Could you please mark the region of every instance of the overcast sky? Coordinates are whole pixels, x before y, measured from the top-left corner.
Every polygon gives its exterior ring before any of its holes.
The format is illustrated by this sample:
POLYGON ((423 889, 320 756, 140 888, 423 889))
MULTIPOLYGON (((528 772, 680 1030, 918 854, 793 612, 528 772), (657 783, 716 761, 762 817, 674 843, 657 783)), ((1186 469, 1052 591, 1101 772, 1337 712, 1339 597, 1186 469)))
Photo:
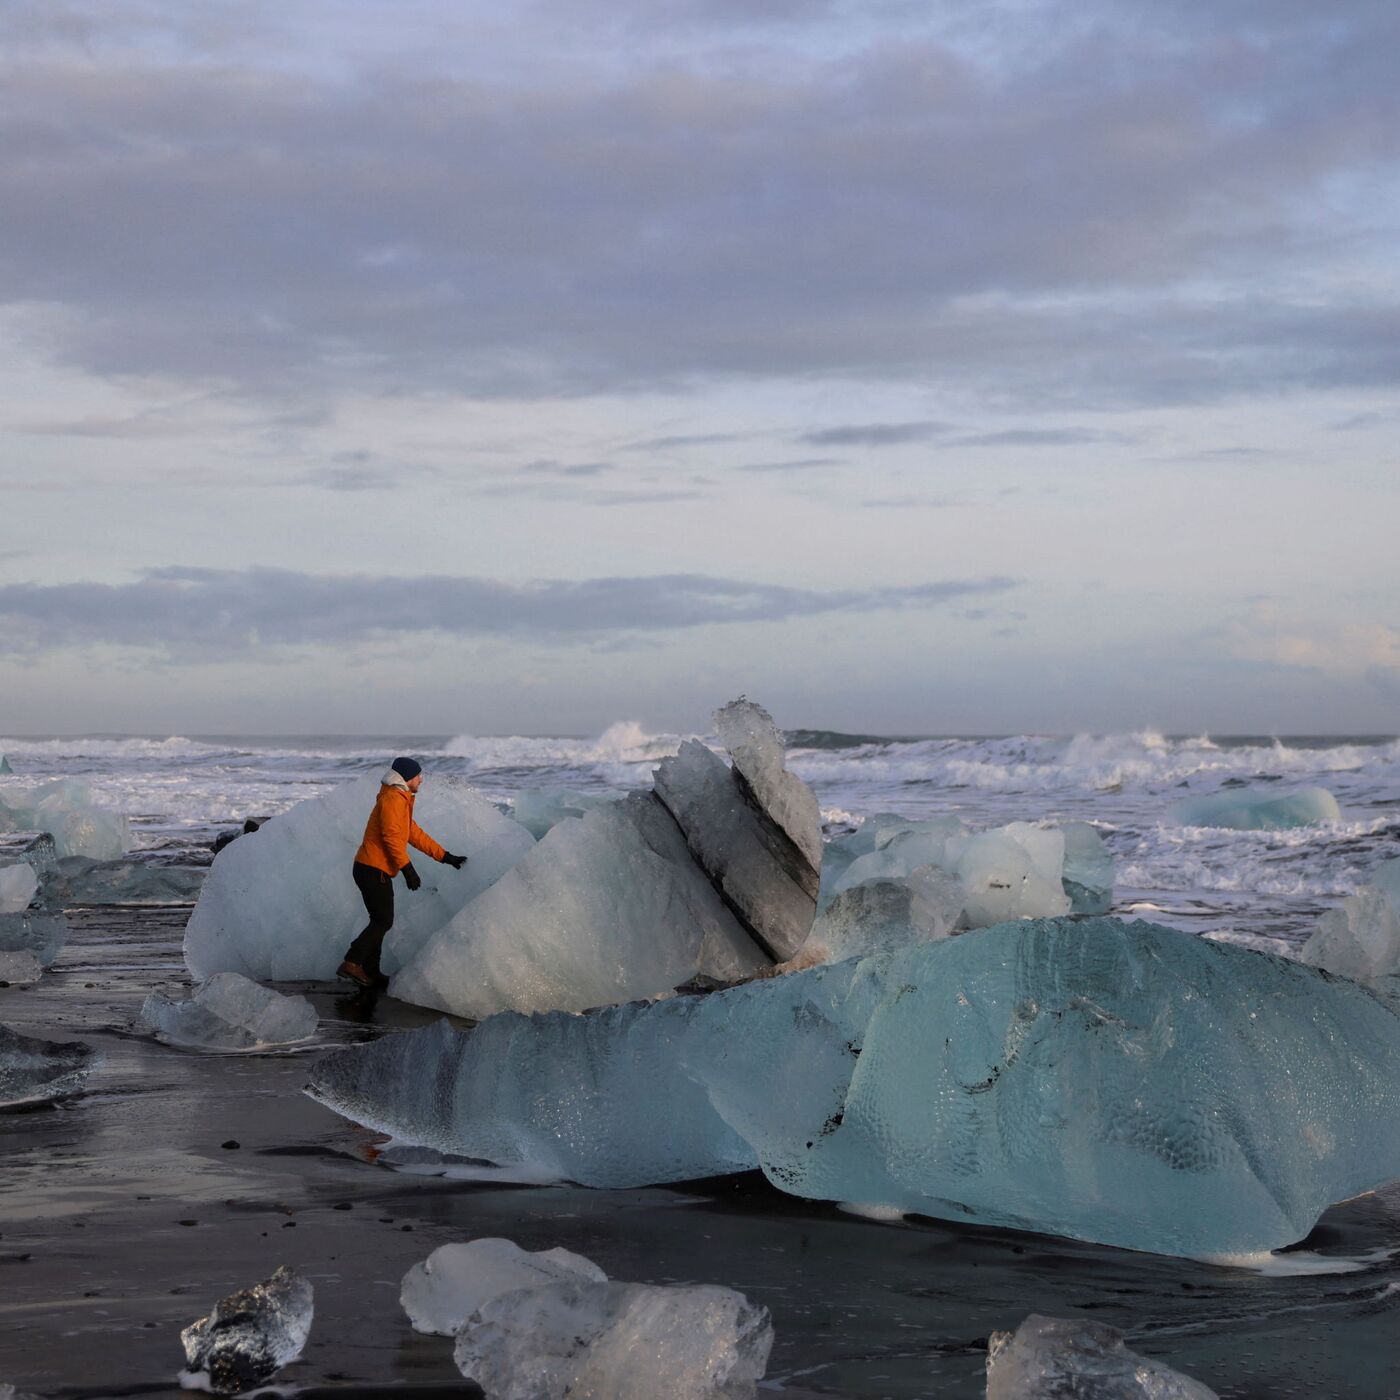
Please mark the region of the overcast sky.
POLYGON ((783 724, 908 733, 1111 730, 1395 733, 1400 727, 1400 6, 1392 0, 462 0, 4 0, 0 39, 0 732, 591 732, 618 718, 689 730, 740 690, 766 702, 783 724))

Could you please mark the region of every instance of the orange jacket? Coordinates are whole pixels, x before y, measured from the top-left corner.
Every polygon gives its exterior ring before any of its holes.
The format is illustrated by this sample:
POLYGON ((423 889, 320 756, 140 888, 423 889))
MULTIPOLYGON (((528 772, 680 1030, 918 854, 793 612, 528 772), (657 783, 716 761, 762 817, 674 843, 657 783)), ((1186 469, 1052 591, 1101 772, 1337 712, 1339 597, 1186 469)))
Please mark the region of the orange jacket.
POLYGON ((408 845, 440 862, 446 853, 445 849, 412 821, 415 795, 402 786, 386 783, 380 787, 375 806, 367 823, 363 840, 355 856, 355 861, 375 868, 393 877, 409 862, 408 845))

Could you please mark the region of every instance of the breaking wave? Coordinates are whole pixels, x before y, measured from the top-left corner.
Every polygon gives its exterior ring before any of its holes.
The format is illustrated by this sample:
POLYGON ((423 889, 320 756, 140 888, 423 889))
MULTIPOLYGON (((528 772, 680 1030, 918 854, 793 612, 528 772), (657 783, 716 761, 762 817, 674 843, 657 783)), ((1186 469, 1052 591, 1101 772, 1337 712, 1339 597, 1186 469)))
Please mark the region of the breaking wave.
POLYGON ((442 748, 443 755, 466 760, 473 771, 536 769, 578 769, 623 767, 653 764, 676 753, 684 736, 650 734, 636 721, 618 721, 592 739, 509 736, 498 737, 462 735, 449 740, 442 748))

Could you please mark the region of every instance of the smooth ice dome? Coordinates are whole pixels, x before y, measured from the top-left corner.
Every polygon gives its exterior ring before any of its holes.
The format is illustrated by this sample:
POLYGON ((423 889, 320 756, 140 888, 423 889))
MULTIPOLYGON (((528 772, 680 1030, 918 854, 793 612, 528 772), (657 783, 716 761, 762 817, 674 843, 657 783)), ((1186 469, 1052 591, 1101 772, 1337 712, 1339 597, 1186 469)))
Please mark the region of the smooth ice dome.
POLYGON ((33 830, 52 833, 58 856, 79 855, 102 860, 118 858, 130 845, 130 828, 125 816, 93 804, 91 789, 82 781, 69 778, 32 788, 0 787, 0 832, 33 830))
POLYGON ((149 993, 141 1009, 141 1020, 162 1038, 178 1044, 201 1048, 238 1050, 289 1044, 312 1037, 317 1029, 318 1015, 306 997, 281 995, 234 972, 216 973, 187 1000, 175 1001, 158 992, 149 993))
POLYGON ((232 1395, 266 1382, 300 1355, 309 1335, 314 1313, 313 1288, 309 1281, 287 1266, 280 1266, 269 1280, 221 1299, 209 1315, 194 1322, 180 1333, 188 1365, 180 1375, 181 1386, 232 1395))
POLYGON ((512 816, 538 840, 543 838, 553 827, 566 818, 583 816, 587 812, 608 802, 617 800, 615 795, 590 794, 555 786, 521 791, 513 800, 512 816))
POLYGON ((1171 805, 1167 815, 1169 822, 1185 826, 1210 827, 1244 830, 1279 830, 1340 821, 1341 815, 1335 797, 1324 788, 1306 787, 1284 795, 1262 788, 1238 788, 1181 800, 1171 805))
POLYGON ((92 1048, 82 1042, 55 1042, 24 1036, 0 1024, 0 1108, 56 1099, 78 1092, 100 1057, 92 1048))
POLYGON ((1163 1364, 1134 1353, 1124 1345, 1122 1332, 1109 1326, 1088 1320, 1066 1320, 1031 1314, 1014 1332, 994 1331, 988 1341, 986 1400, 1219 1400, 1213 1390, 1163 1364))
POLYGON ((453 1356, 463 1375, 476 1381, 491 1400, 732 1400, 751 1400, 763 1375, 774 1338, 767 1311, 732 1289, 708 1285, 670 1286, 574 1281, 501 1293, 481 1306, 459 1331, 453 1356))
POLYGON ((607 1275, 588 1259, 561 1248, 529 1253, 507 1239, 483 1238, 468 1243, 442 1245, 405 1274, 399 1299, 416 1332, 454 1336, 472 1314, 500 1294, 567 1281, 607 1282, 607 1275))
POLYGON ((40 877, 29 863, 21 862, 0 867, 0 914, 15 913, 26 910, 38 891, 40 877))
POLYGON ((1400 973, 1400 858, 1383 863, 1373 875, 1373 883, 1343 900, 1341 907, 1327 911, 1320 920, 1317 929, 1304 945, 1299 956, 1306 963, 1343 976, 1364 980, 1400 973))
MULTIPOLYGON (((378 778, 364 776, 300 804, 224 848, 211 865, 185 933, 185 960, 192 977, 201 981, 223 970, 262 980, 330 980, 350 943, 366 924, 365 909, 350 870, 378 793, 378 778)), ((383 965, 390 972, 411 956, 466 903, 488 887, 535 844, 527 831, 470 788, 447 778, 432 775, 421 789, 414 820, 449 850, 470 857, 460 872, 419 855, 414 863, 423 881, 420 891, 410 892, 396 881, 396 923, 385 942, 383 965)))
POLYGON ((1142 922, 1095 918, 1018 922, 715 992, 610 1008, 590 1015, 494 1016, 466 1035, 443 1023, 323 1056, 312 1069, 312 1095, 358 1122, 414 1144, 611 1188, 684 1180, 760 1167, 776 1185, 799 1195, 1064 1235, 1164 1254, 1207 1256, 1275 1250, 1306 1236, 1325 1207, 1400 1177, 1400 1018, 1365 987, 1304 966, 1142 922))

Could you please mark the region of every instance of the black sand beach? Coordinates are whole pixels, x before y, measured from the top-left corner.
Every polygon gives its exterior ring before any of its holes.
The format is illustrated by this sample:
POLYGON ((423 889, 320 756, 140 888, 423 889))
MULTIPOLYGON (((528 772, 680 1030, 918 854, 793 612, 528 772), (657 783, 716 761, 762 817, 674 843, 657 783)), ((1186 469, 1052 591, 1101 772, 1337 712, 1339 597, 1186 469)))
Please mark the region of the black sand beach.
MULTIPOLYGON (((777 1338, 767 1382, 785 1396, 972 1397, 982 1394, 986 1336, 1035 1312, 1094 1318, 1127 1330, 1131 1344, 1238 1400, 1400 1395, 1400 1356, 1393 1341, 1400 1298, 1400 1258, 1375 1259, 1359 1272, 1275 1277, 1019 1234, 926 1224, 886 1226, 782 1195, 753 1175, 678 1189, 608 1192, 458 1182, 395 1173, 371 1162, 374 1138, 300 1094, 310 1053, 207 1057, 169 1049, 132 1030, 141 999, 152 987, 184 984, 179 938, 187 911, 88 909, 70 914, 75 933, 56 966, 36 987, 0 989, 0 1021, 26 1034, 88 1041, 106 1056, 83 1096, 66 1105, 0 1114, 0 1381, 45 1397, 175 1396, 180 1330, 224 1295, 290 1263, 314 1282, 317 1314, 305 1355, 277 1378, 305 1394, 477 1394, 456 1372, 447 1339, 415 1335, 397 1302, 401 1275, 441 1243, 501 1234, 532 1250, 561 1245, 585 1255, 620 1280, 709 1282, 736 1287, 771 1309, 777 1338)), ((1400 1248, 1400 1190, 1393 1188, 1329 1212, 1307 1247, 1341 1258, 1400 1248)), ((384 998, 373 1004, 324 987, 310 990, 323 1019, 316 1049, 431 1020, 432 1016, 384 998)))

